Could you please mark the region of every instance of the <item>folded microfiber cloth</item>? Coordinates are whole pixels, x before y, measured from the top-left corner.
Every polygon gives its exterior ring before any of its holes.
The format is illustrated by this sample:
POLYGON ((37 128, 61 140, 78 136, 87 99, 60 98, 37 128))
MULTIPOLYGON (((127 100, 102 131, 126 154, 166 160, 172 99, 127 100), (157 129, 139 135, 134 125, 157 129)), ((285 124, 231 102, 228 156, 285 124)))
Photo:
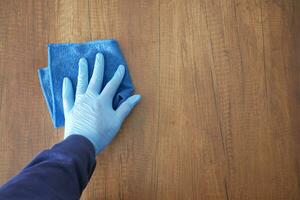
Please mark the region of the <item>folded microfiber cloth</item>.
POLYGON ((126 70, 124 78, 113 100, 113 108, 115 109, 129 97, 133 94, 134 88, 125 59, 120 49, 117 41, 113 40, 99 40, 83 43, 61 44, 48 44, 48 67, 38 69, 38 75, 45 100, 47 104, 54 127, 56 128, 64 125, 64 116, 62 100, 62 85, 64 77, 69 77, 72 81, 74 90, 76 88, 78 71, 78 63, 80 58, 84 57, 87 59, 89 67, 89 80, 92 74, 96 55, 99 51, 104 55, 105 63, 105 68, 103 82, 103 88, 112 77, 119 65, 123 64, 126 70))

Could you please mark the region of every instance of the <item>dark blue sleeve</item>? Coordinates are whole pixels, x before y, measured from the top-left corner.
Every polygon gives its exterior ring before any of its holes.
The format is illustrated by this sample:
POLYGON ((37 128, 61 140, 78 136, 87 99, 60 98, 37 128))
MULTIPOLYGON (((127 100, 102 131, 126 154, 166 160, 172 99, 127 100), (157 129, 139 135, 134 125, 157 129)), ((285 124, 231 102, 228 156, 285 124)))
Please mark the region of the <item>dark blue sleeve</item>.
POLYGON ((32 199, 30 200, 39 199, 79 199, 82 192, 89 180, 94 170, 96 164, 94 147, 90 141, 83 136, 75 135, 71 135, 63 141, 53 146, 50 150, 46 150, 37 155, 20 173, 7 182, 7 183, 0 187, 0 199, 8 199, 12 200, 17 199, 32 199))

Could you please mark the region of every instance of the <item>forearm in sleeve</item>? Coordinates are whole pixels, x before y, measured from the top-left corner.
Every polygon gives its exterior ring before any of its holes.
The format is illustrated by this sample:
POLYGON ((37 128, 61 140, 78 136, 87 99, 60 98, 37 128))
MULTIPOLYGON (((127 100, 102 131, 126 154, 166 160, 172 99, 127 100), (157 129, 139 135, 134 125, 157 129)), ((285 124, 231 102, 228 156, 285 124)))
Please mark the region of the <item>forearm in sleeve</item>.
POLYGON ((89 180, 94 170, 96 164, 94 147, 90 141, 83 136, 75 135, 71 135, 63 141, 55 145, 51 149, 43 151, 39 154, 17 175, 7 182, 7 183, 0 187, 0 199, 79 199, 82 192, 89 180))

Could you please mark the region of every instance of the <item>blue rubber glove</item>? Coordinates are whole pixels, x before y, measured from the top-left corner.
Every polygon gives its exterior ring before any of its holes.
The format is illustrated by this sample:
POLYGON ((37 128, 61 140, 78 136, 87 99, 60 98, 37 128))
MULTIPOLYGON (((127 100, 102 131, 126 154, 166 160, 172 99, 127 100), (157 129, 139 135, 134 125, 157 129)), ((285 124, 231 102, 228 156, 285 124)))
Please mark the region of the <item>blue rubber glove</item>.
POLYGON ((67 138, 69 135, 74 134, 82 135, 91 141, 94 144, 96 155, 107 146, 117 134, 124 120, 136 104, 140 101, 141 97, 140 95, 134 95, 130 97, 115 110, 113 109, 112 104, 113 98, 123 78, 125 71, 123 64, 119 66, 113 77, 105 86, 101 93, 102 84, 104 72, 104 56, 99 52, 96 57, 93 74, 89 83, 88 82, 88 66, 86 58, 80 58, 79 64, 78 81, 76 91, 76 97, 74 100, 74 93, 71 81, 68 77, 64 78, 62 95, 63 97, 63 104, 65 119, 65 127, 64 138, 67 138))

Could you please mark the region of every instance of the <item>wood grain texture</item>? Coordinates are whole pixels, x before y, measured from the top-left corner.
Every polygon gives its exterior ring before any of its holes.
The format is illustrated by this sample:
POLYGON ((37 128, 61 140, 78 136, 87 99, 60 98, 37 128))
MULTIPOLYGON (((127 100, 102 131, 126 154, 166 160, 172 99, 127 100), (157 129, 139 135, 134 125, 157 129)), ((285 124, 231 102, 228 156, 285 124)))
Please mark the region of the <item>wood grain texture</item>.
POLYGON ((130 0, 90 0, 86 1, 60 0, 47 1, 37 0, 1 0, 0 5, 0 183, 2 184, 14 175, 40 151, 51 146, 63 138, 63 129, 53 129, 39 85, 37 74, 38 67, 47 65, 47 51, 46 47, 47 43, 78 42, 100 39, 115 38, 119 41, 129 65, 134 83, 144 98, 125 123, 118 136, 107 149, 97 157, 97 167, 88 186, 82 195, 82 199, 223 199, 230 200, 249 199, 300 199, 300 19, 300 2, 296 0, 130 0))

